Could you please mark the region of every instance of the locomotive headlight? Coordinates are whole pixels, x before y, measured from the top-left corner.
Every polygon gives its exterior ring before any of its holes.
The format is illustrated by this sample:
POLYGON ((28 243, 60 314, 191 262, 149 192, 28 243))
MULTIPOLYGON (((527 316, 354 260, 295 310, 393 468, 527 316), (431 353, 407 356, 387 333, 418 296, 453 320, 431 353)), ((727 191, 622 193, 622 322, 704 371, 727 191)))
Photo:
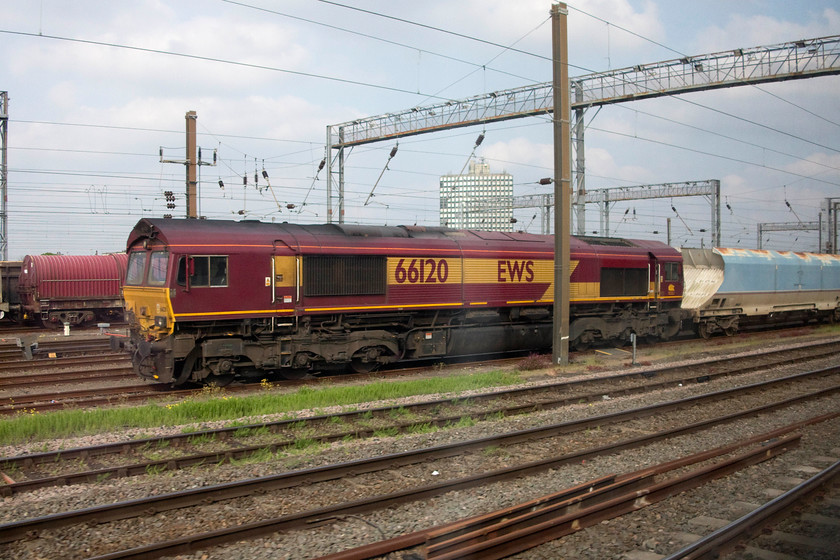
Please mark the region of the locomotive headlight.
POLYGON ((155 327, 163 329, 167 329, 167 318, 164 316, 155 316, 155 327))

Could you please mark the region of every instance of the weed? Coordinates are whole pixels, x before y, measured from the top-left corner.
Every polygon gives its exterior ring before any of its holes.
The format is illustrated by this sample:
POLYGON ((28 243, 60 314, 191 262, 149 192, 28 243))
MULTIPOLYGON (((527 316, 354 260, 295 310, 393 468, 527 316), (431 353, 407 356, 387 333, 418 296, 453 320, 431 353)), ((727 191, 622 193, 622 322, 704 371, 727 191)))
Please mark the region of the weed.
POLYGON ((248 464, 268 462, 275 459, 275 454, 271 449, 266 447, 254 451, 248 455, 243 457, 240 459, 231 459, 230 464, 235 466, 239 465, 248 464))
MULTIPOLYGON (((488 388, 517 383, 521 378, 517 373, 495 371, 463 375, 440 376, 432 379, 398 380, 383 380, 367 384, 342 387, 302 388, 295 392, 281 394, 265 391, 245 396, 228 396, 219 387, 209 387, 202 391, 201 398, 188 399, 173 403, 152 402, 138 407, 127 406, 97 409, 68 409, 42 414, 19 414, 0 422, 0 446, 30 441, 39 441, 131 428, 151 429, 166 426, 193 425, 222 420, 230 420, 268 414, 290 415, 292 411, 391 399, 409 396, 436 394, 488 388)), ((189 433, 199 428, 183 429, 183 433, 189 433)), ((369 418, 373 418, 373 413, 368 412, 369 418)))
POLYGON ((470 427, 476 425, 476 420, 469 416, 465 416, 460 418, 457 423, 453 426, 457 428, 470 427))
POLYGON ((266 435, 270 433, 269 427, 265 426, 257 426, 255 427, 245 427, 237 429, 233 433, 233 437, 238 438, 242 438, 253 437, 261 435, 266 435))
POLYGON ((207 433, 189 437, 188 442, 192 445, 198 446, 204 444, 210 443, 216 440, 215 434, 205 434, 207 433))
POLYGON ((391 427, 387 428, 381 429, 374 431, 373 436, 381 438, 386 437, 395 437, 399 435, 399 429, 395 427, 391 427))
POLYGON ((163 464, 150 464, 146 466, 145 472, 149 476, 156 476, 160 474, 166 470, 166 466, 163 464))
POLYGON ((553 365, 551 356, 547 354, 538 354, 532 353, 517 364, 517 368, 522 371, 530 371, 549 368, 553 365))
POLYGON ((433 433, 439 431, 438 427, 431 423, 423 423, 419 424, 415 424, 408 427, 406 431, 411 434, 424 434, 433 433))

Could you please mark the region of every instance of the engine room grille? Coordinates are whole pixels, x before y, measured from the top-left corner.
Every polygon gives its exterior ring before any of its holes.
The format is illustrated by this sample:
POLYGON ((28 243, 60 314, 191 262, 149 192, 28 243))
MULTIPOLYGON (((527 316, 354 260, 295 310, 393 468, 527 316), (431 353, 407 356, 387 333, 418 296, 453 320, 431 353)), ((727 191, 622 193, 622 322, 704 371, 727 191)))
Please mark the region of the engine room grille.
POLYGON ((648 292, 648 269, 626 268, 601 268, 600 297, 640 296, 645 296, 648 292))
POLYGON ((342 296, 365 295, 381 295, 386 293, 387 262, 385 256, 308 256, 303 259, 303 282, 304 296, 342 296))

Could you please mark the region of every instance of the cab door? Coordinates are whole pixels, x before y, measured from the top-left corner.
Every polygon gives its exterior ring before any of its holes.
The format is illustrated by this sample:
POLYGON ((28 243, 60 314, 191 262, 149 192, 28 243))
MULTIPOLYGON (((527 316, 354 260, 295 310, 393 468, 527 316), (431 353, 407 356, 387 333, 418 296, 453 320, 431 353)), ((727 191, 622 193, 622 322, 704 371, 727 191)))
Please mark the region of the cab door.
POLYGON ((299 252, 282 241, 275 241, 270 266, 270 275, 267 279, 266 284, 270 291, 272 305, 276 312, 276 316, 282 321, 283 317, 294 317, 301 298, 301 257, 299 252))

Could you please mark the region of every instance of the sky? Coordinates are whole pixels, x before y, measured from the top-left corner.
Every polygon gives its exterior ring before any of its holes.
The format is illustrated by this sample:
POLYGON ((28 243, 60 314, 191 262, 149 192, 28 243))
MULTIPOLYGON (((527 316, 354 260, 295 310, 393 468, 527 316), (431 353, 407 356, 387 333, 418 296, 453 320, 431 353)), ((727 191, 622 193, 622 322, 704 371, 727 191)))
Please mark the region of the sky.
MULTIPOLYGON (((8 259, 39 253, 87 254, 123 251, 130 230, 142 217, 185 216, 185 165, 160 161, 186 159, 185 114, 195 110, 201 158, 198 213, 210 219, 327 223, 325 171, 318 172, 330 125, 552 80, 550 0, 385 1, 381 0, 73 0, 3 0, 0 24, 0 91, 8 91, 8 259), (175 209, 166 209, 165 191, 175 193, 175 209)), ((672 96, 589 109, 584 117, 587 190, 720 179, 722 246, 756 248, 758 223, 817 222, 822 201, 840 194, 840 75, 672 96)), ((840 34, 840 1, 579 0, 568 3, 569 77, 706 54, 840 34)), ((396 156, 388 160, 396 141, 376 142, 349 150, 345 164, 345 223, 439 226, 439 178, 460 172, 473 155, 489 164, 492 172, 513 174, 515 197, 554 192, 538 180, 553 175, 553 127, 548 115, 401 138, 396 156)), ((598 206, 586 205, 586 233, 669 242, 674 246, 709 247, 711 208, 703 196, 617 203, 610 209, 609 231, 603 231, 598 206)), ((791 231, 764 234, 764 249, 817 251, 817 232, 791 231)), ((516 209, 517 229, 539 234, 543 226, 540 209, 516 209)))

